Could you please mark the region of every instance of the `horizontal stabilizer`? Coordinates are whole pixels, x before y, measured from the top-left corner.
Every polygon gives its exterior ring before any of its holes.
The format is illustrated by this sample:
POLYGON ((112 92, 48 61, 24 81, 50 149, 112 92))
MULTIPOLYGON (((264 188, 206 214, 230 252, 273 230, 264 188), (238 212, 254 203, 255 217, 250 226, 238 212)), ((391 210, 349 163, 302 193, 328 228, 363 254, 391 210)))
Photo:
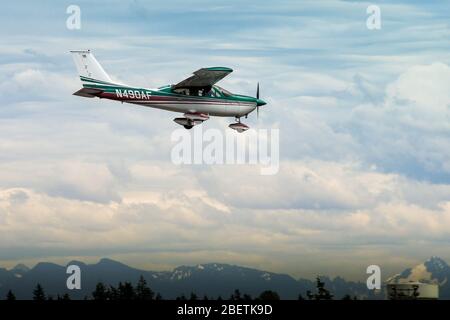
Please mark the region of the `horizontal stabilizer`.
POLYGON ((74 95, 91 98, 95 97, 103 92, 103 91, 99 89, 89 88, 83 88, 72 94, 74 95))

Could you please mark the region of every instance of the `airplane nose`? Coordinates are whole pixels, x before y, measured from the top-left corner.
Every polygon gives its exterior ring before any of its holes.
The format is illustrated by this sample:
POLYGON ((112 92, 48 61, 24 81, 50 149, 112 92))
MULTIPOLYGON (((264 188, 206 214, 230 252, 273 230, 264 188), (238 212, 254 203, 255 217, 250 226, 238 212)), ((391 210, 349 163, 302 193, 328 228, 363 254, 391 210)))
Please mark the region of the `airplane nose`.
POLYGON ((268 104, 266 102, 261 99, 256 99, 257 106, 262 106, 268 104))

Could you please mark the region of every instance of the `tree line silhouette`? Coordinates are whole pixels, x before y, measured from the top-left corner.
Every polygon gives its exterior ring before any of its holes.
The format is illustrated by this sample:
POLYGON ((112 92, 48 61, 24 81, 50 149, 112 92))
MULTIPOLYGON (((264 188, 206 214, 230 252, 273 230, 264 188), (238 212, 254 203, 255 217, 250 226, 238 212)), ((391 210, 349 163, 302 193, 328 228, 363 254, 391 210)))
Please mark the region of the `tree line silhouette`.
MULTIPOLYGON (((90 297, 85 296, 85 300, 108 301, 131 300, 141 301, 158 300, 164 300, 160 293, 156 293, 149 287, 145 279, 142 275, 135 286, 130 282, 119 282, 118 286, 116 287, 99 282, 90 297)), ((248 294, 242 294, 237 288, 232 295, 227 300, 232 301, 273 300, 281 300, 277 292, 270 290, 263 291, 260 295, 254 298, 248 294)), ((320 277, 316 277, 316 292, 306 291, 306 298, 309 300, 332 300, 334 296, 330 291, 325 288, 325 283, 320 280, 320 277)), ((38 301, 45 301, 58 300, 63 301, 71 300, 70 295, 66 293, 55 297, 51 295, 47 295, 43 287, 38 283, 33 291, 33 300, 38 301)), ((192 291, 188 298, 183 293, 174 300, 184 301, 203 300, 225 300, 220 295, 215 299, 206 295, 200 298, 192 291)), ((6 300, 12 301, 17 299, 10 289, 6 296, 6 300)), ((357 298, 346 294, 342 300, 356 300, 357 298)), ((300 293, 297 300, 306 300, 300 293)))

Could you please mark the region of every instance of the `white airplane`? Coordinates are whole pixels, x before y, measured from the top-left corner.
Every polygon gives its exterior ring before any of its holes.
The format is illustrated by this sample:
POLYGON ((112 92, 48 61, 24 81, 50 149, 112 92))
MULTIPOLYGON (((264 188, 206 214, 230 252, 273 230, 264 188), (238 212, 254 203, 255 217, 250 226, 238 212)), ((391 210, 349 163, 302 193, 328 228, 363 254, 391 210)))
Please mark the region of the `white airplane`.
POLYGON ((81 80, 83 88, 74 93, 74 95, 91 98, 95 97, 108 99, 171 111, 183 113, 183 117, 175 118, 174 121, 188 129, 209 119, 210 116, 231 117, 236 118, 236 123, 230 124, 229 127, 240 132, 246 131, 250 128, 239 120, 242 116, 247 116, 256 109, 259 114, 259 107, 267 104, 259 98, 259 83, 257 87, 256 98, 231 93, 215 84, 234 70, 224 67, 217 67, 203 68, 195 71, 194 75, 176 84, 163 86, 157 89, 148 89, 121 84, 113 81, 98 62, 90 50, 77 50, 71 51, 81 80))

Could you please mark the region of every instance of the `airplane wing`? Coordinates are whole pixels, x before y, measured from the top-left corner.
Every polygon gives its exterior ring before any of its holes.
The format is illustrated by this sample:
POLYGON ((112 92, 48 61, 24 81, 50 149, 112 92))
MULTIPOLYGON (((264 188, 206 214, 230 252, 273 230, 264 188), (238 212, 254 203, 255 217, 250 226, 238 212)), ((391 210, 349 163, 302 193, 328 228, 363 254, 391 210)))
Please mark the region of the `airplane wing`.
POLYGON ((194 75, 172 86, 175 89, 179 88, 200 87, 204 87, 211 86, 218 82, 234 70, 224 67, 212 67, 210 68, 203 68, 198 70, 193 73, 194 75))

